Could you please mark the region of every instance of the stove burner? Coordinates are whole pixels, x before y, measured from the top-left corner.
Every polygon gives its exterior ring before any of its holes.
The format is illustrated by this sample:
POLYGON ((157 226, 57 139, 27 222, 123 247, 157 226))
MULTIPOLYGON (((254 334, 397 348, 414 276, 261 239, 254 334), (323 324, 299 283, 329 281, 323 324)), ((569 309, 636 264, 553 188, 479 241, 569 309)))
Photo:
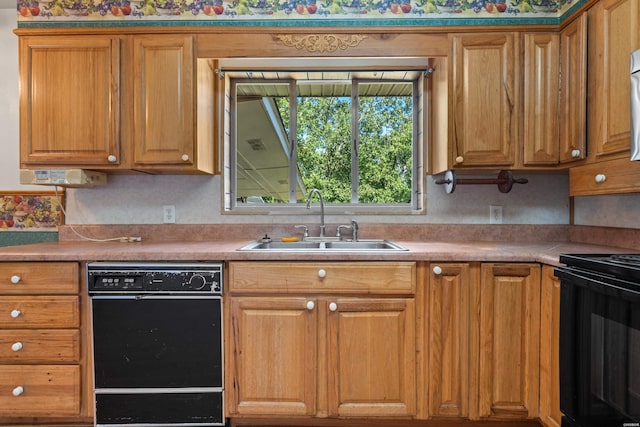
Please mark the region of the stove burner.
POLYGON ((640 265, 640 254, 614 254, 609 257, 610 261, 615 262, 627 264, 640 265))

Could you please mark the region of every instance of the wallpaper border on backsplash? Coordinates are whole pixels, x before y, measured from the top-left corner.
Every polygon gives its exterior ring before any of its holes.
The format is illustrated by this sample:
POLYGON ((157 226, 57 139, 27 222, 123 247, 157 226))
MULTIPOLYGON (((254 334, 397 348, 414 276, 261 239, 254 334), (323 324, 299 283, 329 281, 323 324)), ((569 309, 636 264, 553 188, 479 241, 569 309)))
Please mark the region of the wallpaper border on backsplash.
POLYGON ((64 224, 64 213, 62 205, 63 204, 64 192, 59 194, 53 191, 0 191, 0 232, 14 231, 57 231, 57 227, 64 224))
POLYGON ((17 0, 18 28, 145 27, 186 27, 236 26, 269 27, 273 26, 296 27, 421 27, 528 25, 556 25, 590 0, 17 0))

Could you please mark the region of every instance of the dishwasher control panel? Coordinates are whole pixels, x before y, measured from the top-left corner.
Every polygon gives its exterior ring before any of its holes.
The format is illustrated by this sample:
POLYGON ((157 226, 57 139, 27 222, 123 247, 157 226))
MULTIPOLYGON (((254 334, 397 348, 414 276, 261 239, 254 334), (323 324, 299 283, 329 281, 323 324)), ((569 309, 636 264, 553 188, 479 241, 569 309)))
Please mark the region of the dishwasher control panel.
POLYGON ((87 287, 90 295, 101 294, 176 294, 181 293, 222 295, 222 263, 126 263, 94 262, 87 264, 87 287))

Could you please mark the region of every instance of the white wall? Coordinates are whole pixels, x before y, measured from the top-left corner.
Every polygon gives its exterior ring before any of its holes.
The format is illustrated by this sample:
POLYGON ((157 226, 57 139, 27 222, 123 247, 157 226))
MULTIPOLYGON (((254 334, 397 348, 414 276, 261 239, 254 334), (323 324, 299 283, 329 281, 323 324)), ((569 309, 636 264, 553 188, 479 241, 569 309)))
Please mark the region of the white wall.
POLYGON ((0 158, 0 190, 7 190, 20 189, 18 172, 19 152, 19 140, 18 136, 19 126, 18 97, 19 90, 18 85, 18 38, 11 31, 16 28, 17 17, 15 9, 0 9, 0 130, 0 144, 2 148, 0 158))
MULTIPOLYGON (((105 187, 67 190, 67 224, 153 224, 162 222, 162 205, 176 205, 176 223, 191 224, 228 223, 271 223, 303 221, 308 214, 306 210, 294 216, 276 215, 255 216, 222 214, 220 206, 220 178, 205 176, 109 176, 109 184, 105 187)), ((427 215, 359 217, 360 222, 407 223, 448 223, 477 224, 488 223, 490 205, 504 206, 504 222, 514 224, 565 224, 569 222, 568 192, 567 176, 561 175, 526 175, 515 173, 516 177, 528 177, 529 183, 525 185, 515 185, 511 193, 501 194, 495 186, 458 186, 453 194, 447 195, 442 186, 436 185, 430 176, 427 180, 427 215)), ((19 185, 19 148, 18 73, 17 38, 13 32, 17 22, 15 9, 0 9, 0 106, 0 145, 2 149, 0 157, 0 190, 42 190, 48 188, 19 185)), ((576 224, 617 226, 640 228, 637 217, 640 206, 640 195, 576 198, 576 224)), ((350 216, 328 216, 327 222, 339 222, 349 220, 350 216)))
POLYGON ((9 8, 0 8, 0 148, 0 191, 31 190, 42 191, 43 187, 33 186, 24 186, 19 183, 19 91, 18 68, 18 37, 12 32, 17 26, 15 3, 9 8))

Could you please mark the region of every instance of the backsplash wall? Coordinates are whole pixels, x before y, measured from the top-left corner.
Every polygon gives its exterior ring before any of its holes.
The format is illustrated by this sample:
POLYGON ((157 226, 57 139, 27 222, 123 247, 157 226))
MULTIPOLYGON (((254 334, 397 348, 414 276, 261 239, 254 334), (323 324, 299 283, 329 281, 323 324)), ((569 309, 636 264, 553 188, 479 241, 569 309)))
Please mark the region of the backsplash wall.
MULTIPOLYGON (((307 211, 302 205, 295 215, 274 214, 270 215, 221 214, 220 177, 200 176, 133 176, 111 175, 107 186, 84 189, 68 189, 66 194, 67 200, 67 222, 71 224, 156 224, 162 222, 162 205, 172 205, 176 206, 176 222, 182 224, 259 223, 317 223, 317 211, 307 211)), ((433 177, 427 177, 427 215, 327 215, 327 223, 342 223, 354 216, 364 223, 382 223, 489 224, 489 205, 503 205, 504 224, 567 224, 569 220, 568 193, 568 178, 564 175, 526 175, 515 173, 516 178, 527 177, 530 183, 523 185, 515 185, 511 192, 506 194, 500 193, 496 185, 459 185, 453 194, 446 194, 444 186, 435 184, 433 177)))

